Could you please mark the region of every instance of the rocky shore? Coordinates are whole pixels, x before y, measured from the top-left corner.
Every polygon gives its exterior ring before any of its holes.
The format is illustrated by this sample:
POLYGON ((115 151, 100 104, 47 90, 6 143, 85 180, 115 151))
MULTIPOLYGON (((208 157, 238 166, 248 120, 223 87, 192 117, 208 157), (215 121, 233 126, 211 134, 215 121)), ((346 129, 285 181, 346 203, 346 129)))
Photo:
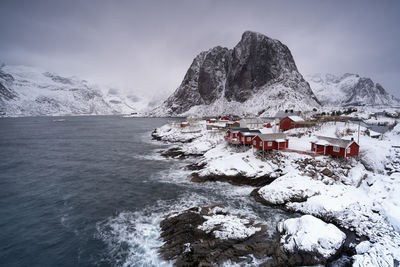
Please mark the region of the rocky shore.
MULTIPOLYGON (((387 162, 395 162, 397 155, 393 149, 385 150, 391 143, 385 140, 373 141, 375 145, 367 146, 361 152, 361 159, 337 159, 326 157, 312 157, 293 153, 275 152, 260 155, 245 147, 230 146, 212 132, 204 131, 191 135, 182 133, 171 125, 166 125, 156 130, 160 140, 180 144, 164 152, 164 156, 183 160, 189 157, 199 157, 184 168, 193 171, 188 178, 193 182, 199 183, 220 181, 239 186, 254 186, 251 195, 255 201, 270 207, 274 207, 290 212, 305 214, 305 219, 290 223, 293 227, 286 227, 285 221, 273 226, 278 233, 275 239, 263 233, 265 226, 257 225, 262 230, 246 238, 246 242, 254 243, 263 248, 263 252, 238 246, 243 240, 230 241, 220 240, 211 231, 204 233, 202 226, 213 207, 196 208, 167 217, 161 224, 165 245, 159 250, 165 259, 174 260, 176 266, 186 266, 195 265, 212 266, 232 262, 246 263, 252 265, 275 266, 290 266, 323 264, 327 266, 398 266, 400 257, 400 233, 393 230, 398 224, 396 209, 399 176, 395 173, 386 173, 387 162), (190 232, 189 239, 177 241, 175 233, 181 229, 190 232), (308 235, 314 229, 308 225, 320 225, 322 235, 315 233, 308 235), (330 235, 326 229, 330 229, 337 234, 330 235), (296 236, 296 232, 303 232, 304 236, 296 236), (334 238, 345 235, 339 240, 334 238), (326 254, 326 245, 330 252, 326 254), (292 233, 293 228, 299 227, 292 233), (336 240, 335 245, 330 242, 336 240)), ((323 130, 338 133, 338 125, 333 124, 323 130)), ((225 211, 218 215, 225 217, 224 221, 230 221, 233 217, 225 211)), ((392 138, 397 139, 400 132, 397 128, 396 133, 392 138)))
POLYGON ((215 206, 196 207, 177 213, 173 213, 167 216, 160 224, 162 231, 161 237, 165 243, 159 251, 163 258, 167 260, 174 260, 174 266, 220 266, 226 262, 268 266, 291 266, 339 263, 345 264, 351 262, 348 257, 339 258, 344 249, 349 251, 349 245, 345 246, 347 238, 346 234, 332 224, 325 223, 321 220, 309 215, 286 220, 278 224, 278 235, 270 236, 267 232, 267 226, 242 216, 229 213, 226 207, 222 205, 213 205, 215 206))

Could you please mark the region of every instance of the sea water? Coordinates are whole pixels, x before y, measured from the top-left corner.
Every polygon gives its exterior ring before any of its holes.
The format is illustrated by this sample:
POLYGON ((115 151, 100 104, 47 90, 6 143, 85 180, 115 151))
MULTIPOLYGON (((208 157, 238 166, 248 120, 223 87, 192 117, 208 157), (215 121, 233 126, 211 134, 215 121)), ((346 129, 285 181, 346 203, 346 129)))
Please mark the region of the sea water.
POLYGON ((125 118, 118 116, 81 116, 77 117, 58 117, 0 118, 0 266, 169 266, 173 263, 164 261, 158 256, 158 249, 162 244, 159 224, 163 217, 171 212, 201 205, 224 204, 233 212, 248 216, 267 224, 273 235, 277 221, 287 218, 291 215, 279 210, 264 206, 256 202, 250 197, 251 187, 241 187, 219 182, 198 184, 190 182, 187 177, 190 173, 184 167, 195 159, 182 160, 166 159, 159 155, 159 151, 171 145, 151 139, 151 132, 169 121, 161 118, 125 118))

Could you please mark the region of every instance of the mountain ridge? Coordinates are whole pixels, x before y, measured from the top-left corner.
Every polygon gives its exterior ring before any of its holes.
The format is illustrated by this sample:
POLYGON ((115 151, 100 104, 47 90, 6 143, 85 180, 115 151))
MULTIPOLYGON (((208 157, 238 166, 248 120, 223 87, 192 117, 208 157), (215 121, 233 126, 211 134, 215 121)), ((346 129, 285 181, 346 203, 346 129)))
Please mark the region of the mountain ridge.
POLYGON ((45 116, 49 115, 53 116, 60 115, 101 115, 124 114, 138 113, 144 105, 137 96, 121 94, 118 89, 107 87, 101 87, 79 78, 75 76, 69 77, 64 77, 52 72, 50 72, 37 68, 26 66, 13 66, 5 65, 0 68, 0 115, 5 116, 45 116))
POLYGON ((347 73, 340 75, 336 75, 328 73, 317 73, 308 75, 305 77, 316 95, 324 105, 333 106, 351 106, 370 105, 374 106, 385 105, 400 105, 400 100, 387 92, 379 83, 375 83, 371 78, 363 77, 357 74, 347 73))
POLYGON ((263 115, 274 112, 279 109, 308 109, 321 106, 308 84, 298 70, 291 53, 288 47, 277 40, 272 39, 262 34, 250 31, 246 31, 237 45, 232 49, 225 48, 218 46, 202 52, 197 55, 186 73, 181 84, 169 98, 159 107, 152 111, 154 115, 189 115, 193 113, 200 115, 210 115, 216 112, 228 113, 232 111, 237 114, 250 112, 255 113, 266 110, 263 115))

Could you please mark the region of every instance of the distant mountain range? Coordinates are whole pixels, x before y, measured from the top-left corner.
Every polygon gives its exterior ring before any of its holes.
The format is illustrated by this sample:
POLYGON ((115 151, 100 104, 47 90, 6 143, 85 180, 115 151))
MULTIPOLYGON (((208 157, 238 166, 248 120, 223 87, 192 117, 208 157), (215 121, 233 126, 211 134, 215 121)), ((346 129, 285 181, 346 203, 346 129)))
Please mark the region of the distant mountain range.
POLYGON ((304 111, 323 106, 339 106, 380 105, 390 106, 400 105, 400 101, 386 92, 382 86, 368 78, 361 77, 356 74, 346 74, 339 76, 328 74, 316 74, 303 77, 299 72, 291 53, 287 46, 278 41, 256 32, 246 31, 237 45, 232 50, 218 46, 196 55, 181 84, 172 95, 160 105, 155 101, 150 102, 137 96, 123 93, 114 88, 101 87, 76 77, 65 77, 35 68, 22 66, 0 66, 0 116, 76 115, 137 114, 155 116, 213 116, 223 114, 241 115, 250 113, 262 116, 270 116, 281 110, 291 109, 304 111))
POLYGON ((348 73, 341 76, 336 76, 332 74, 317 74, 309 75, 305 77, 309 83, 314 93, 322 104, 332 106, 349 106, 372 105, 400 105, 400 101, 388 93, 386 91, 379 83, 375 83, 369 78, 361 77, 356 74, 350 74, 348 73))
POLYGON ((188 70, 181 84, 171 96, 159 107, 152 111, 153 115, 203 115, 232 114, 241 115, 248 112, 263 115, 270 115, 281 109, 295 109, 308 110, 321 105, 308 84, 298 70, 291 53, 287 46, 278 41, 256 32, 246 31, 237 45, 232 49, 225 48, 217 46, 196 56, 188 70))
POLYGON ((0 115, 5 116, 27 116, 56 115, 94 115, 125 114, 137 113, 146 108, 148 103, 134 95, 127 95, 120 93, 118 89, 112 88, 106 88, 95 85, 76 77, 63 77, 55 74, 31 67, 21 66, 4 66, 0 68, 0 115))

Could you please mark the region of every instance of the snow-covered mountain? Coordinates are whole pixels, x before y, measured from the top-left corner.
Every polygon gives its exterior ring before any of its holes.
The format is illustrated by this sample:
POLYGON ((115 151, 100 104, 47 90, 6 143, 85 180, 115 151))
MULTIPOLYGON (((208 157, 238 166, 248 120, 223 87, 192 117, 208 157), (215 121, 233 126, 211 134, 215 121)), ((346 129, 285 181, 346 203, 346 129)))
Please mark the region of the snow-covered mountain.
POLYGON ((137 113, 148 105, 144 100, 132 95, 126 95, 119 92, 118 89, 101 87, 75 77, 64 77, 32 67, 22 66, 4 66, 0 68, 0 115, 5 116, 28 116, 51 115, 66 115, 125 114, 137 113))
POLYGON ((246 31, 237 45, 232 49, 225 48, 218 46, 207 51, 202 52, 194 59, 181 84, 173 94, 159 107, 153 110, 153 115, 214 115, 226 113, 240 115, 244 113, 254 113, 265 115, 269 115, 283 109, 293 109, 308 110, 320 105, 309 85, 298 71, 290 50, 282 43, 259 33, 246 31))
POLYGON ((374 83, 370 78, 361 77, 356 74, 350 74, 348 73, 341 76, 337 76, 332 74, 317 74, 307 75, 306 78, 318 99, 325 105, 338 106, 361 105, 399 105, 400 101, 393 96, 387 93, 385 89, 378 83, 374 83))

